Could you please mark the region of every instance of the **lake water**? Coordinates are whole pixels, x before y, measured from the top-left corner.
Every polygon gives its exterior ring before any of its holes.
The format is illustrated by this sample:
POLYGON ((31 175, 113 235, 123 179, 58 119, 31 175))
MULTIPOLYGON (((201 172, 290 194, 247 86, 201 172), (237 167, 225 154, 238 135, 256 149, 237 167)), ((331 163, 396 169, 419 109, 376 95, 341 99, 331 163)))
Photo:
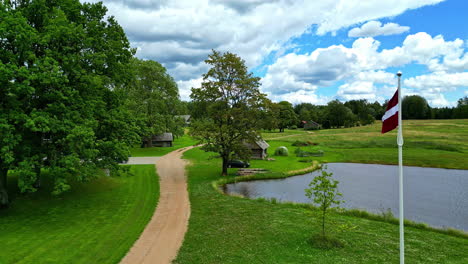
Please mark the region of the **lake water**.
MULTIPOLYGON (((449 227, 468 231, 468 170, 460 170, 414 167, 404 167, 403 171, 404 177, 404 218, 419 222, 423 222, 435 227, 449 227)), ((399 200, 398 193, 398 166, 369 164, 339 163, 329 163, 327 171, 333 173, 333 178, 339 181, 338 188, 343 195, 344 203, 339 206, 346 208, 356 208, 375 213, 381 213, 390 209, 397 218, 399 216, 398 209, 399 200)), ((251 198, 275 198, 281 201, 289 201, 301 203, 311 203, 305 195, 304 190, 319 171, 308 174, 275 180, 262 180, 229 184, 225 186, 225 193, 238 194, 251 198)))

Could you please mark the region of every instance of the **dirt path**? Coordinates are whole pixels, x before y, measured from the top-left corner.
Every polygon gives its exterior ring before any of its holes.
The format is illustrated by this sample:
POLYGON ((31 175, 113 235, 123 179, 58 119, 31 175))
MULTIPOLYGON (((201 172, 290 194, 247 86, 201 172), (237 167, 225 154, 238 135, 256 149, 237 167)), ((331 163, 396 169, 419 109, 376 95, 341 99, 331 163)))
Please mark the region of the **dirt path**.
POLYGON ((121 264, 130 264, 149 263, 153 264, 164 263, 170 263, 176 256, 179 249, 182 244, 187 229, 190 212, 190 207, 185 174, 185 168, 186 162, 181 157, 183 152, 194 147, 188 147, 173 151, 164 156, 160 157, 156 162, 157 168, 157 172, 160 178, 160 198, 155 212, 152 218, 139 238, 121 262, 121 264))

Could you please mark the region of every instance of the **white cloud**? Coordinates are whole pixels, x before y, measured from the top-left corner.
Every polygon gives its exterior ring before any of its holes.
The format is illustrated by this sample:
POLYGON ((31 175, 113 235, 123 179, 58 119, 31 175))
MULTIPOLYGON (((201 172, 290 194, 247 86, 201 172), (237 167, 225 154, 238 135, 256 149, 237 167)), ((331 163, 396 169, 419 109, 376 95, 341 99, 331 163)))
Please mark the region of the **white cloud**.
MULTIPOLYGON (((212 49, 235 52, 244 59, 250 68, 261 64, 266 55, 282 49, 290 39, 310 31, 312 25, 317 25, 317 34, 324 34, 362 22, 398 15, 407 10, 441 2, 443 0, 400 0, 396 3, 392 1, 370 0, 366 1, 356 0, 328 0, 314 1, 302 0, 298 1, 286 0, 263 1, 257 0, 238 1, 232 0, 180 0, 176 1, 126 0, 103 0, 110 14, 115 16, 128 35, 133 47, 138 48, 137 56, 158 61, 168 68, 169 72, 175 76, 177 81, 181 80, 198 79, 201 69, 200 63, 204 60, 212 49), (184 71, 188 68, 192 68, 190 73, 184 71), (193 69, 199 65, 198 71, 193 69)), ((88 0, 94 2, 98 0, 88 0)))
POLYGON ((385 36, 399 34, 409 31, 410 28, 407 26, 401 26, 395 23, 387 23, 383 25, 378 21, 370 21, 360 26, 362 27, 358 27, 351 29, 348 33, 348 37, 373 37, 383 35, 385 36))
POLYGON ((333 99, 332 98, 324 96, 318 96, 315 92, 307 90, 299 90, 285 94, 278 95, 274 95, 268 94, 268 96, 271 100, 276 102, 283 101, 287 101, 293 104, 297 104, 300 103, 305 102, 318 105, 323 105, 328 104, 326 103, 333 99))
POLYGON ((186 81, 177 81, 177 83, 179 90, 181 100, 188 101, 190 100, 191 88, 197 88, 201 87, 201 84, 203 80, 200 76, 200 78, 188 80, 186 81))
POLYGON ((380 96, 382 86, 396 86, 395 74, 383 71, 390 67, 401 67, 411 63, 419 63, 427 66, 430 71, 440 67, 446 71, 406 79, 405 85, 414 89, 416 94, 424 94, 433 105, 449 104, 440 94, 444 92, 466 86, 468 65, 463 63, 468 56, 464 49, 464 41, 459 39, 447 41, 441 36, 432 37, 426 33, 422 32, 406 37, 401 46, 379 51, 380 42, 370 37, 356 39, 350 48, 339 45, 333 45, 327 48, 320 48, 308 53, 300 55, 291 53, 279 58, 276 62, 268 67, 262 88, 263 92, 285 96, 285 94, 305 90, 304 86, 309 85, 315 89, 308 89, 313 92, 318 87, 329 86, 338 81, 346 81, 343 85, 338 87, 337 97, 346 100, 356 99, 383 100, 380 96))
POLYGON ((435 73, 413 77, 404 80, 404 85, 408 87, 427 91, 436 92, 441 92, 452 91, 460 87, 468 87, 468 72, 454 73, 439 72, 435 72, 435 73))

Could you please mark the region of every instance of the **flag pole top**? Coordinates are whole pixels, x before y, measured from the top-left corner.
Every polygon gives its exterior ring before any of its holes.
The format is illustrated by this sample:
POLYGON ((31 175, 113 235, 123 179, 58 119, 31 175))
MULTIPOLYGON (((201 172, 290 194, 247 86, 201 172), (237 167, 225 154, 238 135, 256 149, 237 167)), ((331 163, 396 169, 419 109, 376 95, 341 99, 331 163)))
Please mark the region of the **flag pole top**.
POLYGON ((396 75, 399 77, 403 76, 402 75, 402 72, 400 71, 398 71, 396 75))

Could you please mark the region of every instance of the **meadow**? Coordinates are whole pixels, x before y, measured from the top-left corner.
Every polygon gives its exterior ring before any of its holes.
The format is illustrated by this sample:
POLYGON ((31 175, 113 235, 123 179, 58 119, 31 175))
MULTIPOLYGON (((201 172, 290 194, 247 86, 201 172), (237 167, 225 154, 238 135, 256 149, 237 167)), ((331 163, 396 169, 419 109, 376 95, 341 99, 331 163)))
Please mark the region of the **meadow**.
POLYGON ((71 190, 59 196, 51 195, 51 181, 46 176, 44 189, 32 194, 20 194, 16 186, 16 178, 10 177, 10 192, 12 196, 12 202, 9 208, 5 210, 0 210, 0 263, 61 263, 118 263, 139 236, 153 214, 159 195, 159 184, 154 165, 131 165, 130 174, 114 177, 103 176, 86 183, 74 183, 71 190))
MULTIPOLYGON (((324 157, 314 157, 314 159, 322 163, 329 162, 342 162, 388 164, 398 164, 398 150, 396 142, 396 130, 382 135, 380 132, 381 122, 377 122, 373 125, 341 129, 335 129, 308 131, 298 130, 287 130, 283 133, 275 132, 263 132, 262 136, 271 146, 268 153, 273 154, 275 148, 281 145, 288 147, 292 156, 296 147, 290 146, 296 141, 308 141, 317 145, 300 148, 312 152, 324 150, 324 157)), ((403 120, 403 132, 404 140, 403 153, 404 165, 413 166, 431 167, 457 169, 468 169, 468 120, 403 120)), ((253 161, 252 166, 261 166, 277 170, 281 168, 288 170, 302 167, 294 162, 292 157, 273 157, 281 164, 271 165, 266 161, 253 161), (289 162, 281 162, 286 159, 289 162)))
MULTIPOLYGON (((213 187, 213 183, 220 179, 220 161, 216 159, 209 159, 211 153, 206 153, 197 148, 185 153, 185 158, 189 159, 193 165, 188 170, 189 189, 191 205, 191 215, 188 232, 175 263, 397 263, 399 256, 398 224, 343 214, 331 214, 332 223, 331 227, 333 236, 339 239, 345 244, 343 248, 323 250, 312 247, 309 243, 310 236, 319 232, 320 226, 312 208, 293 204, 282 204, 264 200, 253 200, 225 195, 213 187)), ((405 228, 406 240, 406 258, 408 263, 468 263, 468 238, 435 232, 414 226, 409 226, 405 228)), ((291 162, 284 162, 285 168, 291 162)))
MULTIPOLYGON (((235 177, 236 169, 230 169, 228 177, 220 178, 220 160, 209 158, 214 155, 197 149, 186 152, 185 157, 193 164, 188 171, 190 196, 192 212, 188 232, 175 263, 398 263, 398 221, 381 216, 373 215, 358 211, 332 214, 332 235, 344 242, 345 247, 328 250, 320 250, 312 247, 309 243, 310 237, 318 232, 320 227, 313 208, 301 205, 262 200, 253 200, 225 195, 219 188, 222 183, 265 178, 280 178, 301 173, 315 168, 313 160, 321 162, 353 162, 391 164, 397 164, 396 131, 382 135, 380 132, 381 122, 369 126, 315 131, 287 130, 283 133, 263 131, 262 135, 270 145, 269 154, 274 160, 251 160, 251 166, 268 169, 270 173, 251 176, 235 177), (310 162, 294 155, 296 147, 291 145, 297 141, 315 143, 300 149, 311 152, 324 151, 324 157, 312 157, 310 162), (274 150, 280 146, 286 146, 289 150, 289 156, 273 156, 274 150)), ((405 165, 463 169, 468 169, 468 120, 412 120, 404 122, 404 135, 405 139, 404 156, 405 165)), ((408 222, 406 229, 406 258, 408 263, 468 263, 468 240, 465 232, 432 230, 423 225, 408 222)))

